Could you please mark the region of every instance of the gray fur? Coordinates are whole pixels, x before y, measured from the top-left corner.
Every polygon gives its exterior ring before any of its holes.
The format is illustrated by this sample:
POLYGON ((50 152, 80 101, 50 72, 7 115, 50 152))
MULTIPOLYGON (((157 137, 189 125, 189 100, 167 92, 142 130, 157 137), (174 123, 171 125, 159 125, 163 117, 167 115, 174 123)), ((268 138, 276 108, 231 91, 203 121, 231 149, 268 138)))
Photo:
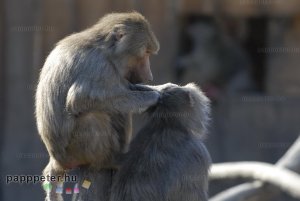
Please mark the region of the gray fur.
MULTIPOLYGON (((157 102, 159 95, 157 91, 138 91, 130 88, 131 83, 141 82, 152 77, 149 65, 145 71, 150 74, 145 76, 139 71, 140 67, 134 66, 134 59, 142 56, 146 53, 157 53, 159 45, 146 19, 137 12, 131 13, 117 13, 106 15, 94 26, 81 32, 73 34, 60 41, 48 57, 41 72, 36 94, 36 116, 38 131, 50 155, 50 162, 44 170, 44 175, 62 175, 66 169, 84 165, 95 170, 116 168, 114 156, 126 151, 131 137, 131 113, 143 111, 157 102), (132 77, 133 72, 135 80, 126 79, 132 77)), ((52 191, 47 200, 63 200, 52 191)), ((53 183, 53 190, 57 184, 53 183)))
POLYGON ((114 178, 110 201, 207 201, 208 179, 208 172, 211 161, 208 151, 202 141, 205 136, 209 113, 209 101, 203 93, 192 83, 182 87, 172 84, 167 84, 156 87, 151 87, 160 90, 161 94, 160 100, 156 105, 149 108, 147 112, 149 117, 146 124, 138 133, 130 145, 129 151, 121 162, 121 166, 114 178))

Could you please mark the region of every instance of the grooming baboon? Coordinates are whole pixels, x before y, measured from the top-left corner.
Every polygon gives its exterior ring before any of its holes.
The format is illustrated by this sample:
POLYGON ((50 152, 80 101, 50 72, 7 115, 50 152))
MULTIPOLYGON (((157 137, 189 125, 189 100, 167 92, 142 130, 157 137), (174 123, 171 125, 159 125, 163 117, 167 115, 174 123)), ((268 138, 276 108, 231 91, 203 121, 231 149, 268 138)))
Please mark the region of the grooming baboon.
POLYGON ((159 102, 154 106, 150 107, 147 112, 149 116, 146 124, 138 133, 131 143, 129 150, 121 162, 120 168, 114 178, 110 201, 207 201, 208 177, 208 172, 211 161, 209 154, 202 141, 206 131, 209 109, 209 101, 203 93, 193 84, 189 84, 183 87, 167 84, 160 90, 161 94, 159 102))
MULTIPOLYGON (((157 52, 159 48, 159 44, 146 19, 139 13, 133 12, 131 13, 115 13, 104 16, 98 23, 84 31, 73 34, 60 41, 48 57, 41 72, 36 94, 36 116, 38 131, 50 155, 50 162, 44 171, 44 175, 62 175, 65 170, 84 165, 94 169, 109 168, 115 168, 114 157, 125 151, 131 137, 131 113, 145 110, 150 106, 156 103, 159 97, 159 93, 155 91, 139 91, 134 84, 152 80, 152 74, 150 69, 149 56, 157 52)), ((50 200, 61 199, 52 191, 50 200)), ((52 184, 54 191, 56 183, 52 184)))

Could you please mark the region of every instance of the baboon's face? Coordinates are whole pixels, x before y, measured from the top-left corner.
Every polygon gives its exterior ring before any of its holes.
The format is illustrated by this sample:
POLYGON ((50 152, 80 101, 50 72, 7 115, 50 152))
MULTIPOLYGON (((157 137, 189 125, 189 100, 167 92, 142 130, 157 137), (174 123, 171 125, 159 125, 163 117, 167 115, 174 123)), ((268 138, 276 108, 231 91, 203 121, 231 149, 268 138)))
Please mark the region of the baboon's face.
POLYGON ((146 51, 146 52, 143 53, 142 56, 137 56, 130 59, 129 60, 126 73, 125 72, 125 77, 129 82, 133 84, 142 83, 148 82, 153 80, 153 77, 150 66, 150 53, 146 51))
POLYGON ((112 26, 112 31, 108 34, 108 38, 112 41, 112 47, 114 50, 112 54, 115 54, 111 57, 120 61, 121 65, 117 65, 123 77, 133 84, 148 82, 153 80, 153 78, 150 66, 150 56, 157 53, 159 49, 159 43, 151 28, 149 24, 145 18, 139 14, 135 13, 129 15, 123 16, 124 18, 117 20, 116 24, 112 26))

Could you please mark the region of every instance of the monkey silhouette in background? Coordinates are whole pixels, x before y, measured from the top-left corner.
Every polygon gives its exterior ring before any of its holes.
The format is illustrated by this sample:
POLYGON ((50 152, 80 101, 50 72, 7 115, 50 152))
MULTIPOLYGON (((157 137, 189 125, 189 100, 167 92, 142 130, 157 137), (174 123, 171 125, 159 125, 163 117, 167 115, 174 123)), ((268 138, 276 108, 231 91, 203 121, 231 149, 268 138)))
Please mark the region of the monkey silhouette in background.
POLYGON ((207 122, 210 109, 209 105, 209 101, 196 85, 190 84, 182 87, 172 84, 166 84, 158 88, 161 93, 160 99, 158 103, 147 110, 148 118, 146 125, 140 130, 132 141, 129 150, 125 155, 121 161, 121 165, 114 178, 110 201, 207 201, 208 177, 208 172, 211 161, 210 156, 205 146, 202 141, 206 133, 207 122))
POLYGON ((255 86, 254 81, 251 76, 251 62, 249 56, 240 45, 232 40, 228 35, 221 32, 213 22, 200 22, 202 21, 191 24, 187 29, 187 34, 192 41, 193 46, 191 52, 180 57, 179 57, 176 68, 177 80, 178 82, 185 83, 192 81, 202 86, 204 91, 208 97, 214 100, 218 100, 224 95, 240 94, 252 92, 255 90, 255 86))
MULTIPOLYGON (((159 92, 150 90, 142 91, 135 84, 153 80, 150 68, 149 56, 156 53, 159 49, 159 44, 147 20, 140 14, 136 12, 130 13, 115 13, 106 15, 95 25, 81 32, 70 35, 59 42, 49 55, 41 71, 36 93, 36 118, 38 131, 50 155, 50 160, 43 172, 44 175, 58 176, 63 175, 65 170, 81 166, 87 166, 95 170, 115 168, 115 156, 126 151, 131 137, 131 113, 145 110, 150 106, 156 103, 159 97, 159 92)), ((58 181, 55 181, 51 192, 47 196, 46 200, 62 200, 61 195, 54 193, 58 181)))

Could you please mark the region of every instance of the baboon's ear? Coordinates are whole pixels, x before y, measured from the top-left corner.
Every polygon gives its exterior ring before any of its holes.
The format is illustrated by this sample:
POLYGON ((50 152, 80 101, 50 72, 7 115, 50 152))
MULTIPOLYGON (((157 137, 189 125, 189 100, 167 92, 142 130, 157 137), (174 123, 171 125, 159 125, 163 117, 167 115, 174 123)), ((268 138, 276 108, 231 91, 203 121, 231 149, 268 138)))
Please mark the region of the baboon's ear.
POLYGON ((125 34, 125 26, 120 24, 118 24, 114 26, 113 29, 112 34, 115 39, 116 40, 118 41, 122 39, 125 34))

